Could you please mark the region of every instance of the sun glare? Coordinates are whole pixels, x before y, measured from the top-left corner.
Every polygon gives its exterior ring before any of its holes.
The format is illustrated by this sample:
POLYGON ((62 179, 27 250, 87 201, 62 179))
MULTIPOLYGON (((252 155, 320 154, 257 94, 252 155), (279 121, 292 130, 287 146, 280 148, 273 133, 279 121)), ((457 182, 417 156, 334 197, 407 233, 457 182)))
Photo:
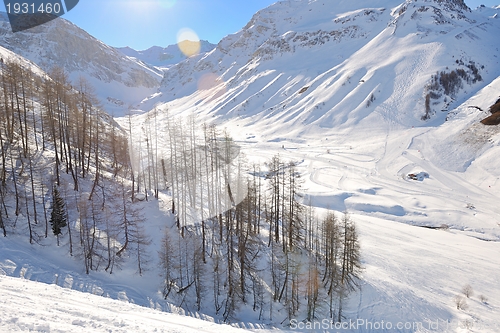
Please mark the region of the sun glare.
POLYGON ((183 28, 178 32, 177 37, 177 44, 182 53, 188 57, 191 57, 200 53, 201 47, 200 39, 196 33, 191 29, 187 28, 183 28))

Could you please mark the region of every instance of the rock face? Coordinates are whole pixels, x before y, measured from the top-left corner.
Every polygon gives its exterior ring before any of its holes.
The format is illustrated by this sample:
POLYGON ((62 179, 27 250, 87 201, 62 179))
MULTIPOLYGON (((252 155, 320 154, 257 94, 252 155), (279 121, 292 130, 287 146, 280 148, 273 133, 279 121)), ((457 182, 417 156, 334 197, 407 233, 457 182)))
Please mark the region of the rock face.
POLYGON ((120 113, 130 105, 140 101, 157 90, 163 74, 160 70, 154 68, 127 57, 113 48, 104 44, 73 24, 61 18, 52 21, 48 23, 22 32, 12 33, 6 15, 1 15, 0 20, 0 45, 36 63, 44 70, 49 72, 55 65, 64 68, 69 75, 71 80, 76 81, 80 76, 84 77, 95 87, 97 96, 105 109, 112 113, 120 113))

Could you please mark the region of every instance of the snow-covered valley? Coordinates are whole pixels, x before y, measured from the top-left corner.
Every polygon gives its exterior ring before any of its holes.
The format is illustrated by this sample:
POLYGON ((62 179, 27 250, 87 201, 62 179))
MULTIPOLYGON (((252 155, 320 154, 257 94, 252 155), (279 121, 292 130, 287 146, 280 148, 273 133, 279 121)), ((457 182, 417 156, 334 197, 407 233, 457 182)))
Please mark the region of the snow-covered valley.
MULTIPOLYGON (((128 116, 114 118, 128 138, 132 172, 140 186, 140 200, 126 199, 123 193, 106 194, 109 201, 106 213, 119 219, 121 201, 144 221, 144 231, 150 242, 144 242, 144 271, 130 248, 120 257, 126 246, 121 233, 116 231, 116 266, 111 275, 100 260, 90 271, 82 263, 86 249, 69 256, 70 234, 61 234, 61 246, 56 246, 53 235, 29 244, 25 231, 26 216, 12 214, 13 198, 7 197, 4 210, 9 212, 8 236, 0 240, 0 331, 11 332, 227 332, 246 330, 258 332, 500 332, 500 160, 500 127, 481 124, 491 106, 500 99, 500 70, 497 38, 500 32, 499 7, 470 10, 460 0, 330 2, 320 1, 281 1, 261 11, 240 31, 223 39, 215 49, 188 59, 165 70, 164 78, 156 93, 136 102, 128 116), (160 164, 174 167, 172 145, 191 144, 194 152, 178 156, 196 158, 210 146, 218 152, 223 129, 231 138, 238 166, 223 159, 227 165, 268 182, 273 172, 269 163, 275 156, 292 163, 303 184, 297 196, 305 207, 321 219, 329 211, 348 212, 358 229, 362 268, 359 287, 350 294, 343 306, 343 325, 329 320, 327 299, 320 299, 316 317, 308 322, 309 282, 297 277, 301 305, 294 317, 286 310, 288 306, 265 298, 256 301, 256 284, 272 294, 270 280, 254 278, 270 268, 262 266, 274 254, 270 241, 255 254, 257 266, 247 279, 253 281, 253 301, 241 302, 228 317, 211 305, 217 302, 217 295, 212 295, 211 275, 218 275, 210 260, 205 269, 204 304, 198 312, 195 297, 176 284, 177 295, 165 295, 165 268, 159 253, 165 248, 163 235, 175 229, 175 221, 184 209, 185 230, 196 230, 210 208, 196 212, 176 196, 174 179, 162 168, 166 182, 158 189, 160 164), (203 137, 203 124, 215 125, 220 133, 209 140, 203 137), (266 177, 251 168, 256 162, 266 177), (197 139, 182 141, 192 131, 197 139), (174 201, 179 213, 172 214, 174 201), (233 326, 221 325, 225 318, 233 326)), ((101 192, 116 190, 131 180, 108 172, 101 192)), ((220 200, 231 201, 226 207, 235 208, 246 196, 230 192, 228 172, 223 183, 229 190, 220 200)), ((206 206, 216 190, 210 194, 184 194, 187 201, 206 206)), ((73 231, 82 226, 80 203, 71 208, 73 231)), ((195 185, 210 192, 208 170, 206 178, 195 185)), ((91 180, 81 180, 82 193, 91 192, 91 180)), ((99 242, 111 252, 107 228, 105 237, 99 242)), ((188 183, 194 178, 188 173, 176 185, 188 183)), ((304 261, 297 270, 307 271, 304 261)), ((145 73, 158 74, 145 66, 145 73)), ((259 237, 270 237, 265 229, 259 237)), ((115 164, 105 159, 103 166, 115 164)))
MULTIPOLYGON (((351 297, 346 316, 349 320, 359 320, 355 329, 339 330, 343 332, 497 332, 499 328, 498 315, 500 311, 499 294, 500 241, 497 201, 498 175, 490 162, 491 171, 474 168, 475 159, 466 172, 448 171, 438 161, 427 158, 420 146, 412 146, 416 140, 431 137, 434 130, 409 129, 391 132, 387 140, 382 136, 372 138, 371 144, 361 143, 353 138, 328 136, 328 140, 308 141, 301 143, 284 140, 277 142, 238 141, 246 155, 256 159, 266 159, 277 153, 286 158, 300 161, 298 169, 305 179, 307 197, 320 214, 326 208, 338 211, 348 210, 359 228, 364 268, 361 289, 351 297), (468 283, 474 288, 474 295, 467 299, 468 309, 456 309, 455 298, 468 283), (426 172, 430 176, 421 182, 401 177, 412 172, 426 172), (369 328, 385 322, 385 329, 375 330, 369 328), (402 329, 394 329, 398 324, 405 325, 402 329)), ((163 331, 167 332, 210 331, 210 324, 193 323, 155 311, 140 310, 106 300, 62 291, 63 295, 55 300, 41 293, 40 287, 53 295, 56 291, 50 286, 37 285, 33 291, 26 291, 31 285, 21 279, 13 288, 3 279, 0 284, 3 296, 2 320, 0 326, 6 331, 79 332, 92 327, 93 331, 163 331), (47 313, 31 309, 49 309, 56 302, 65 310, 74 306, 75 310, 47 313), (21 291, 31 296, 26 300, 16 294, 21 291), (23 315, 20 308, 30 312, 23 315), (20 306, 11 306, 18 301, 20 306)), ((143 306, 172 311, 158 292, 160 281, 155 268, 140 277, 132 267, 114 274, 96 273, 86 277, 82 268, 66 256, 59 256, 55 247, 32 248, 25 239, 10 238, 1 242, 0 267, 3 274, 39 281, 135 303, 143 306)), ((148 233, 153 235, 162 228, 162 215, 155 212, 167 211, 169 203, 164 201, 144 203, 148 218, 148 233)), ((271 323, 257 323, 252 314, 241 314, 236 326, 261 332, 271 323)), ((499 134, 493 136, 489 153, 479 158, 488 158, 499 146, 499 134)), ((308 330, 305 323, 294 331, 325 331, 320 329, 308 330)), ((449 121, 449 126, 459 126, 464 120, 449 121)), ((151 248, 157 248, 159 240, 154 239, 151 248)))

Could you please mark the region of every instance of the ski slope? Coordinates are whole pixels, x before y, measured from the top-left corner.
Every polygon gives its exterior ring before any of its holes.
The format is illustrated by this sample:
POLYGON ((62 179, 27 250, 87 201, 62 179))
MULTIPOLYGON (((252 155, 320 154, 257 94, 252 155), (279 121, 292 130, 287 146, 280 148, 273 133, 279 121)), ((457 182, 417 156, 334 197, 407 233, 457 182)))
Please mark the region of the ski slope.
MULTIPOLYGON (((345 311, 346 319, 356 321, 357 327, 344 332, 375 332, 368 326, 377 324, 406 325, 401 329, 381 329, 377 332, 497 332, 500 328, 499 314, 500 250, 496 188, 490 189, 498 175, 490 163, 490 172, 476 171, 473 165, 463 172, 445 170, 437 160, 426 159, 425 137, 432 137, 432 130, 418 129, 392 131, 388 138, 379 135, 372 138, 371 143, 331 136, 324 140, 297 142, 284 139, 278 142, 258 142, 253 139, 236 138, 246 155, 255 160, 265 160, 278 153, 285 159, 299 161, 298 169, 306 181, 306 197, 320 214, 326 208, 338 211, 348 210, 357 224, 360 234, 364 269, 361 290, 353 294, 345 311), (475 293, 467 302, 468 310, 457 310, 453 300, 465 284, 471 284, 475 293), (427 172, 430 176, 420 181, 403 179, 401 172, 427 172), (489 298, 485 302, 480 299, 481 294, 489 298), (485 181, 477 182, 478 176, 485 181)), ((38 285, 34 291, 26 280, 0 278, 4 305, 0 331, 80 332, 90 328, 94 331, 137 332, 192 332, 231 331, 229 327, 213 328, 212 324, 130 305, 126 301, 169 311, 156 292, 159 285, 156 268, 141 277, 126 268, 110 280, 105 274, 93 274, 86 278, 82 270, 68 258, 56 259, 56 247, 41 248, 36 256, 23 238, 5 243, 0 252, 0 273, 37 280, 120 299, 126 303, 74 292, 53 286, 38 285), (55 301, 49 298, 56 292, 62 293, 55 301), (42 258, 57 264, 48 267, 42 258), (40 295, 44 300, 38 300, 34 295, 40 295), (33 308, 46 310, 37 312, 33 308)), ((148 218, 148 234, 161 234, 162 210, 169 210, 168 198, 162 196, 159 202, 144 203, 148 218)), ((268 332, 249 310, 239 312, 240 322, 235 325, 258 332, 268 332)), ((471 122, 458 111, 455 120, 447 122, 447 126, 457 126, 457 122, 471 122)), ((498 133, 493 139, 490 149, 499 149, 498 133)), ((309 330, 304 327, 299 332, 324 332, 320 329, 309 330)), ((275 325, 284 331, 297 331, 285 326, 275 325)), ((154 239, 151 250, 156 249, 159 241, 154 239)), ((464 107, 463 112, 468 113, 472 109, 464 107)))
POLYGON ((107 333, 111 332, 122 333, 128 332, 147 333, 153 332, 174 333, 189 333, 194 332, 211 333, 235 333, 245 331, 230 326, 212 323, 199 319, 166 313, 125 302, 79 292, 57 286, 15 278, 0 275, 0 291, 2 295, 0 299, 0 332, 50 332, 55 333, 86 332, 107 333))

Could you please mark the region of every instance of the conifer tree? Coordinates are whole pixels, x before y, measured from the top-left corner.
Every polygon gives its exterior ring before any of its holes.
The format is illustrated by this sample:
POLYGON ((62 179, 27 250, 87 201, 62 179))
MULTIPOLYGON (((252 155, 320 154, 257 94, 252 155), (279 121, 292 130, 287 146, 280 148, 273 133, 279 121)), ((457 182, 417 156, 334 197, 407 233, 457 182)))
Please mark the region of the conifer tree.
POLYGON ((67 226, 67 221, 65 209, 65 203, 57 187, 55 186, 53 187, 52 210, 50 220, 50 225, 51 223, 53 233, 57 238, 57 244, 59 247, 59 235, 62 234, 62 228, 67 226))

